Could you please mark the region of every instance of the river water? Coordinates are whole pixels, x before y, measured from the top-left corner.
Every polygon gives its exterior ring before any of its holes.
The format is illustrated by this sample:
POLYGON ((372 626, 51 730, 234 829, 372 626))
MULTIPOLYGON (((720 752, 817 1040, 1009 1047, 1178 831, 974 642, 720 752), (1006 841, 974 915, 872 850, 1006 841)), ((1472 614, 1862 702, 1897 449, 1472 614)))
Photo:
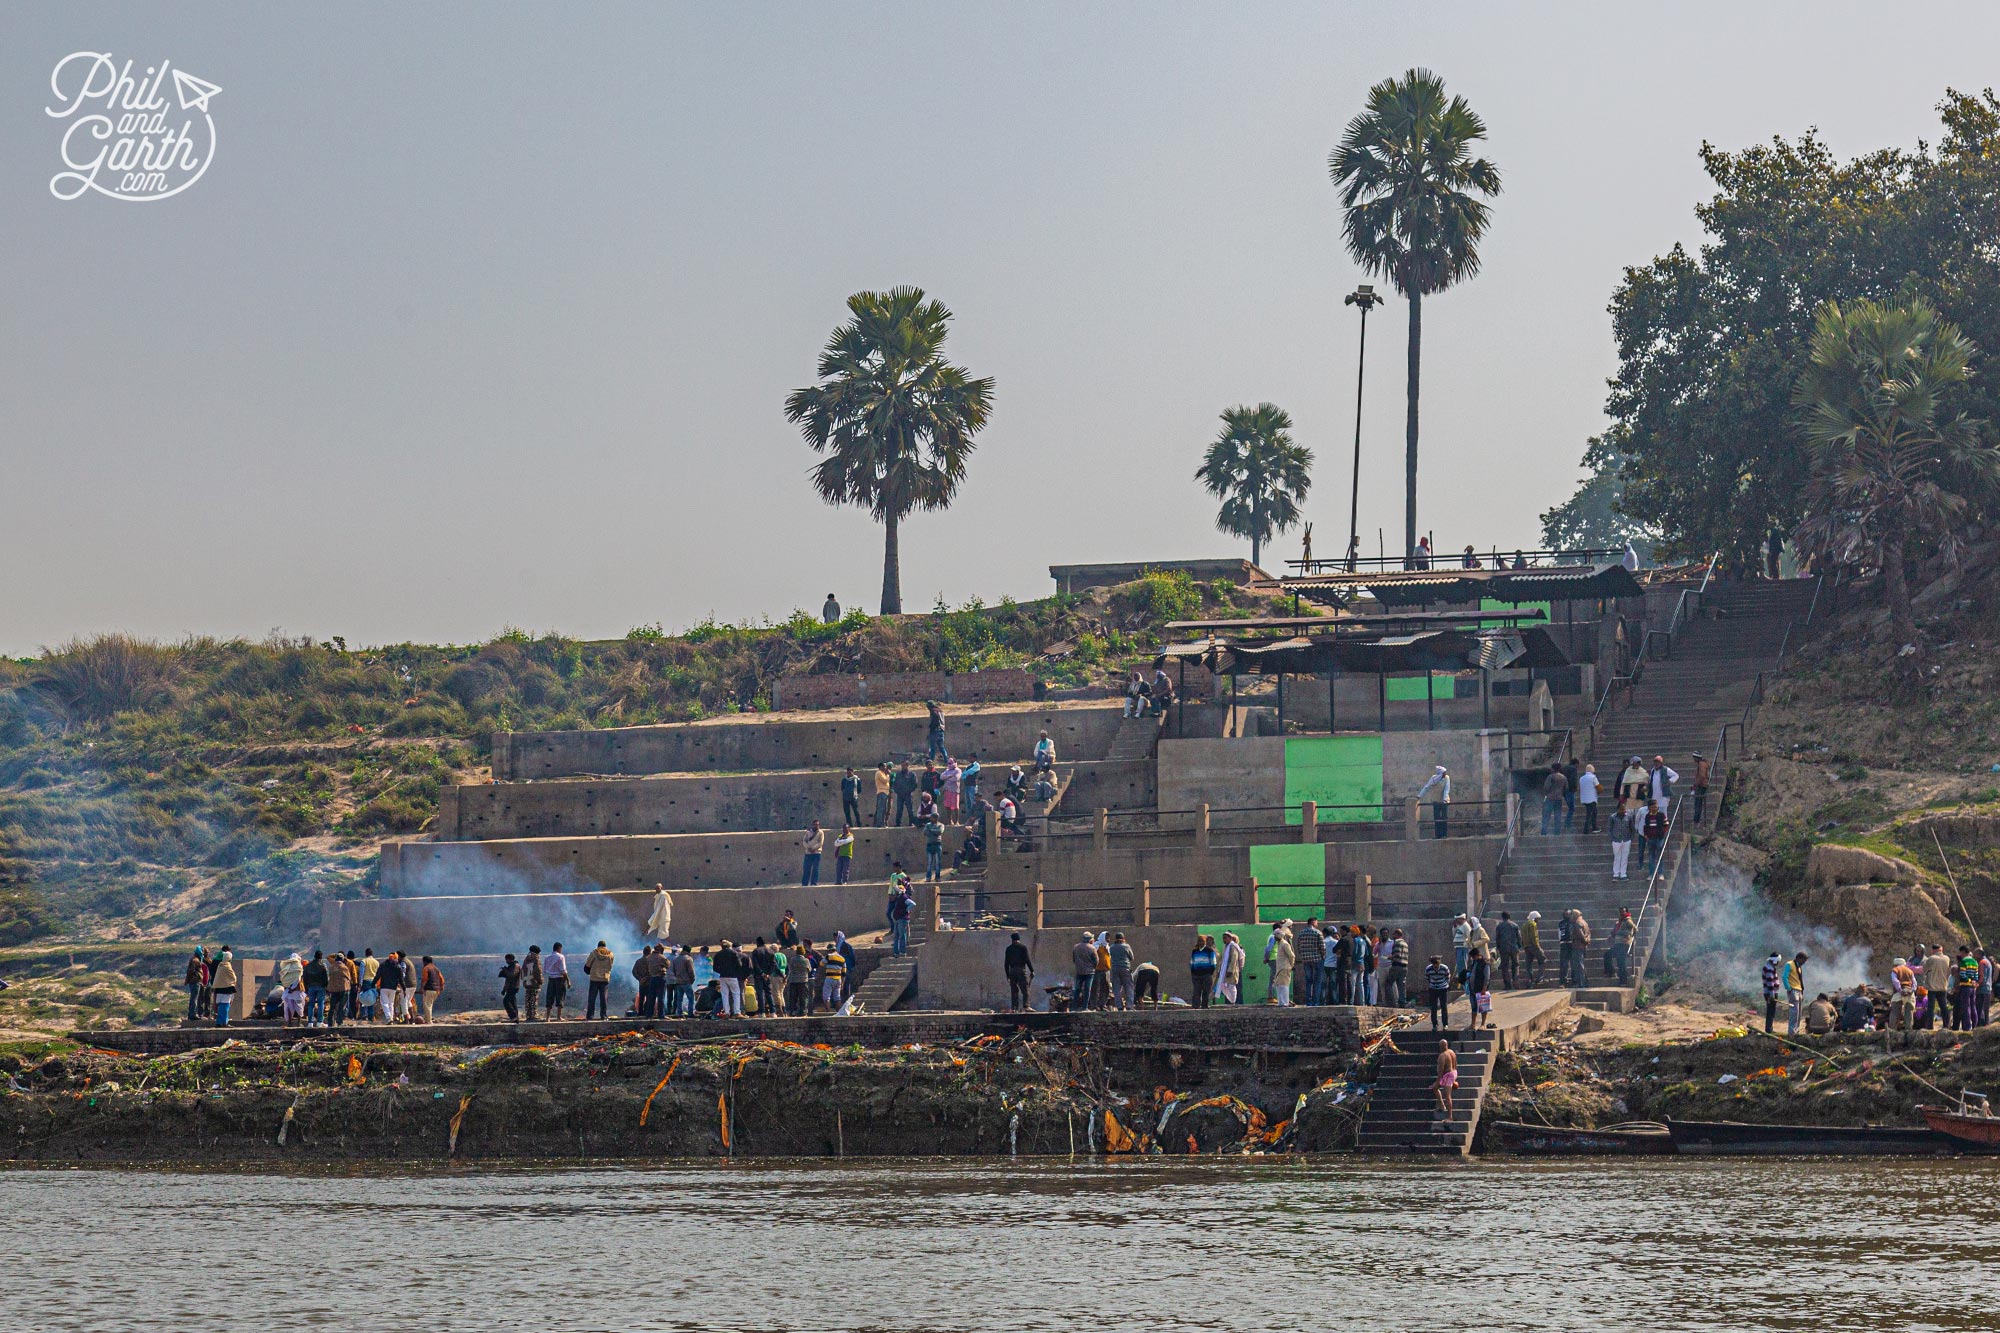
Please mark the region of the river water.
POLYGON ((1349 1163, 1341 1161, 998 1163, 981 1159, 859 1164, 783 1163, 307 1173, 101 1169, 0 1171, 0 1329, 458 1330, 1116 1330, 1466 1329, 1606 1330, 1993 1330, 2000 1263, 2000 1161, 1978 1160, 1349 1163))

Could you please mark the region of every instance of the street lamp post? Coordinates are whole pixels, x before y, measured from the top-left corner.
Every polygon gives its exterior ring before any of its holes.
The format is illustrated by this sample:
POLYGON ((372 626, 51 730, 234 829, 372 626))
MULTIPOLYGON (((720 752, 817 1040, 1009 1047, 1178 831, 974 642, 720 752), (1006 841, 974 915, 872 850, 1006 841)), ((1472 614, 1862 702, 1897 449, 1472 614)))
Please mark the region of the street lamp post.
POLYGON ((1356 416, 1354 455, 1350 515, 1350 538, 1345 565, 1350 573, 1355 571, 1358 552, 1358 492, 1361 449, 1362 397, 1365 368, 1366 317, 1369 311, 1383 300, 1369 284, 1363 284, 1343 299, 1345 304, 1359 307, 1361 312, 1360 352, 1357 369, 1356 416))

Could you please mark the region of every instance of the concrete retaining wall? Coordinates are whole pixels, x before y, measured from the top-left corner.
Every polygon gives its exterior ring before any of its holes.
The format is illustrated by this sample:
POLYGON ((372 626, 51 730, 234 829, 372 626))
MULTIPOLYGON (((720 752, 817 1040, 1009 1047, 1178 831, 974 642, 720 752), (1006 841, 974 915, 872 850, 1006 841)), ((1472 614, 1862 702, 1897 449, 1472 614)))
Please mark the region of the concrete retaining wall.
MULTIPOLYGON (((1010 993, 1002 962, 1012 932, 1001 930, 942 931, 928 938, 919 955, 918 1003, 925 1008, 950 1009, 1007 1008, 1010 993)), ((1187 964, 1197 931, 1191 926, 1122 927, 1140 962, 1151 961, 1160 966, 1162 994, 1193 995, 1187 964)), ((1045 986, 1066 985, 1073 979, 1071 952, 1083 933, 1081 927, 1021 931, 1022 942, 1029 947, 1036 973, 1031 1002, 1036 1009, 1047 1008, 1045 986)))
MULTIPOLYGON (((1272 811, 1284 804, 1286 789, 1286 743, 1282 737, 1247 737, 1224 739, 1163 739, 1159 744, 1157 782, 1159 811, 1191 811, 1206 802, 1215 826, 1266 824, 1279 818, 1272 811)), ((1503 799, 1509 788, 1504 731, 1442 730, 1383 734, 1383 798, 1392 804, 1418 792, 1440 762, 1452 771, 1454 798, 1460 802, 1503 799)), ((1066 801, 1065 813, 1078 811, 1066 801)))
MULTIPOLYGON (((495 780, 552 778, 570 776, 857 767, 922 755, 926 748, 926 715, 917 711, 883 716, 830 720, 777 716, 760 719, 581 731, 497 733, 493 739, 493 768, 495 780)), ((1063 761, 1104 757, 1119 727, 1121 708, 1116 704, 1002 706, 946 710, 947 744, 954 755, 1027 756, 1043 729, 1048 730, 1063 761)))
MULTIPOLYGON (((529 943, 563 942, 576 965, 599 939, 609 940, 626 968, 640 945, 654 894, 649 890, 508 895, 471 899, 461 896, 330 901, 322 908, 321 949, 406 948, 417 954, 524 954, 529 943)), ((816 940, 830 939, 836 930, 856 934, 884 930, 885 883, 852 883, 842 886, 684 890, 672 894, 672 941, 701 945, 772 937, 785 909, 796 912, 804 934, 816 940)), ((929 886, 919 886, 920 911, 928 914, 929 886)))
MULTIPOLYGON (((1156 808, 1155 763, 1151 760, 1103 761, 1057 766, 1063 783, 1059 814, 1068 817, 1088 815, 1101 808, 1113 811, 1146 811, 1156 808)), ((984 782, 983 789, 990 794, 1000 787, 984 782)), ((1004 786, 1004 772, 1000 784, 1004 786)))
MULTIPOLYGON (((797 884, 801 865, 800 832, 512 839, 475 842, 388 841, 381 846, 381 893, 384 898, 576 891, 630 888, 729 888, 797 884)), ((917 828, 857 830, 855 878, 874 880, 885 878, 893 859, 913 870, 923 864, 923 833, 917 828)), ((831 838, 822 865, 822 878, 832 879, 831 838)))
MULTIPOLYGON (((811 771, 474 784, 449 789, 441 802, 435 836, 443 842, 493 839, 803 830, 815 817, 832 830, 841 826, 840 768, 811 771)), ((1152 762, 1100 762, 1058 765, 1058 775, 1078 809, 1149 809, 1153 803, 1152 762)), ((1008 760, 982 761, 981 793, 993 797, 1004 785, 1008 760)), ((863 770, 862 816, 869 820, 874 810, 873 770, 863 770)))
MULTIPOLYGON (((1213 846, 1205 852, 1194 849, 1190 841, 1179 847, 1110 848, 1101 857, 1086 846, 1038 854, 1003 851, 991 858, 985 882, 990 901, 1006 910, 1017 910, 1034 882, 1048 889, 1129 888, 1144 880, 1158 887, 1208 886, 1219 895, 1247 883, 1250 873, 1250 848, 1213 846)), ((1328 904, 1339 913, 1352 912, 1352 881, 1358 873, 1373 877, 1377 920, 1393 915, 1397 904, 1426 904, 1461 898, 1467 871, 1480 872, 1487 893, 1494 889, 1504 835, 1410 842, 1399 840, 1323 842, 1328 904)))
MULTIPOLYGON (((952 1043, 989 1033, 1005 1036, 1020 1032, 1117 1048, 1150 1050, 1191 1047, 1215 1050, 1352 1050, 1361 1026, 1377 1026, 1387 1016, 1379 1010, 1239 1007, 1204 1011, 1088 1012, 1078 1014, 930 1013, 913 1011, 845 1016, 731 1020, 724 1031, 810 1044, 875 1047, 952 1043)), ((553 1024, 453 1023, 435 1025, 421 1035, 426 1042, 467 1046, 554 1044, 631 1029, 691 1037, 714 1036, 719 1025, 700 1019, 619 1020, 612 1025, 574 1021, 553 1024)), ((227 1041, 293 1043, 298 1032, 271 1024, 233 1024, 228 1029, 167 1027, 88 1031, 84 1040, 113 1049, 160 1054, 215 1047, 227 1041)), ((411 1040, 408 1027, 361 1024, 342 1029, 342 1041, 400 1043, 411 1040)))

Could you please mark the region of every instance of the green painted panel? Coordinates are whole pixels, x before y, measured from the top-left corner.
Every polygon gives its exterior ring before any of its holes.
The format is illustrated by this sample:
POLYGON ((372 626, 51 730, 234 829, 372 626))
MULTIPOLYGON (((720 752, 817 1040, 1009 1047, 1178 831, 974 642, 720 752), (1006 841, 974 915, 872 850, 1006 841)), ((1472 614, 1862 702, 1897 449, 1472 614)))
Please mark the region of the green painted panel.
MULTIPOLYGON (((1479 609, 1483 611, 1496 611, 1525 613, 1539 609, 1544 617, 1542 624, 1546 624, 1552 614, 1551 605, 1548 601, 1511 603, 1488 598, 1481 598, 1479 609)), ((1494 621, 1480 622, 1483 628, 1501 628, 1504 622, 1494 621)))
POLYGON ((1300 803, 1311 799, 1321 807, 1320 818, 1327 822, 1372 822, 1380 818, 1379 810, 1383 788, 1383 742, 1379 734, 1287 738, 1286 743, 1285 802, 1287 823, 1301 823, 1300 803))
POLYGON ((1325 888, 1326 848, 1325 844, 1277 844, 1252 846, 1249 850, 1250 875, 1259 881, 1261 897, 1265 886, 1302 885, 1325 888))
POLYGON ((1455 677, 1452 673, 1434 673, 1427 677, 1409 676, 1387 678, 1385 682, 1387 702, 1424 701, 1427 687, 1431 698, 1448 700, 1454 697, 1455 677))

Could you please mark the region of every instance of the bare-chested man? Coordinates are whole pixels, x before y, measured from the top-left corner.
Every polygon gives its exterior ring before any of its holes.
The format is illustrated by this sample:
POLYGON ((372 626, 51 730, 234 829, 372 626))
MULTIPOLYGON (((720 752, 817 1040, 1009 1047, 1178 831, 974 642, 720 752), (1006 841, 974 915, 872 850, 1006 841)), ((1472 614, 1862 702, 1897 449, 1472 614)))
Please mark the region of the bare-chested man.
POLYGON ((1441 1041, 1436 1067, 1437 1076, 1434 1086, 1437 1102, 1441 1116, 1448 1120, 1452 1114, 1454 1092, 1458 1079, 1458 1059, 1447 1038, 1441 1041))

